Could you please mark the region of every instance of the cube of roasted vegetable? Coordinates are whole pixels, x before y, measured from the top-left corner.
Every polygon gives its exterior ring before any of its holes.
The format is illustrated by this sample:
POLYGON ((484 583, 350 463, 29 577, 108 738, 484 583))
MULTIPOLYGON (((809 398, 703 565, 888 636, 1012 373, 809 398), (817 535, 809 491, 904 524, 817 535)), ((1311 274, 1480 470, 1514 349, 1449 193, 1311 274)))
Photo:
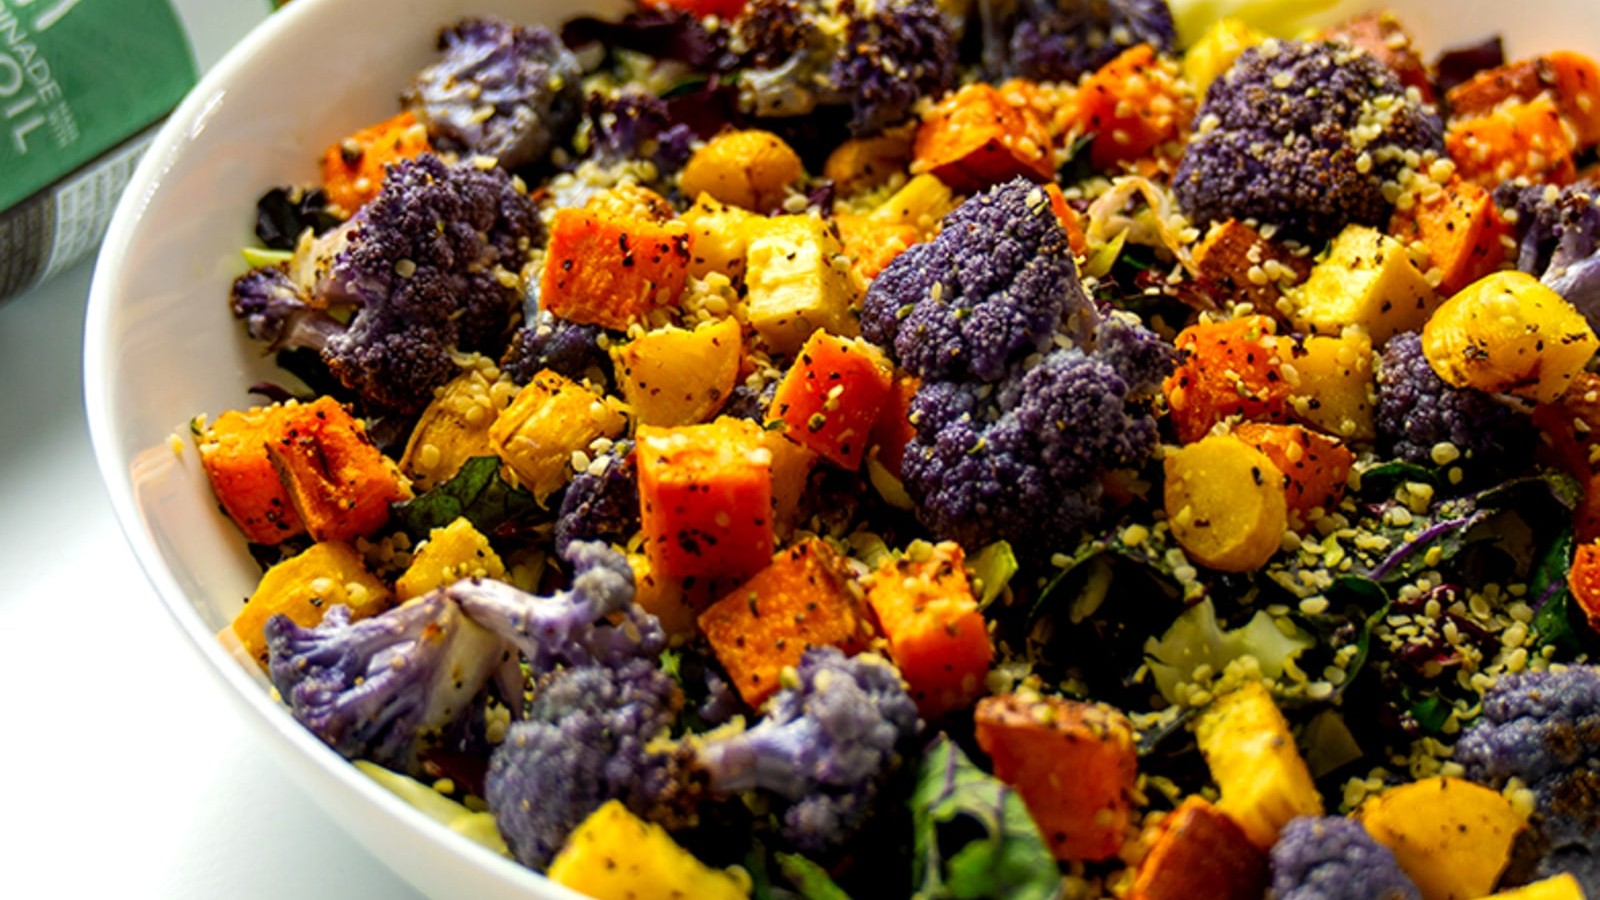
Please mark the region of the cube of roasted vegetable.
POLYGON ((765 218, 742 208, 722 203, 710 195, 702 193, 681 218, 691 237, 690 274, 697 278, 703 278, 712 273, 720 273, 734 280, 743 275, 750 238, 765 218))
POLYGON ((515 388, 508 382, 491 381, 484 367, 472 367, 439 389, 414 426, 400 462, 401 469, 422 491, 452 478, 468 459, 493 455, 489 438, 489 431, 498 413, 510 400, 515 388))
POLYGON ((1433 370, 1448 384, 1491 392, 1508 392, 1544 402, 1554 401, 1584 369, 1600 344, 1584 316, 1561 296, 1525 272, 1499 272, 1469 286, 1441 306, 1422 330, 1423 350, 1433 370))
POLYGON ((750 895, 750 879, 741 869, 719 870, 709 868, 681 846, 660 826, 636 817, 618 800, 610 800, 588 816, 569 836, 566 844, 551 863, 547 876, 554 882, 600 900, 639 900, 643 898, 696 898, 700 900, 743 900, 750 895))
POLYGON ((773 551, 771 452, 764 444, 762 428, 752 421, 723 417, 709 424, 663 428, 642 425, 638 430, 638 477, 644 548, 656 576, 673 579, 725 579, 729 584, 748 577, 767 566, 773 551))
POLYGON ((1265 894, 1269 879, 1268 855, 1252 843, 1237 823, 1202 797, 1192 794, 1156 826, 1146 854, 1140 863, 1129 896, 1130 900, 1258 900, 1265 894))
POLYGON ((760 213, 770 212, 780 207, 789 188, 805 174, 802 160, 787 143, 771 132, 750 129, 725 132, 713 138, 693 154, 680 175, 680 189, 685 195, 696 196, 705 193, 722 202, 760 213))
POLYGON ((1282 472, 1262 453, 1231 434, 1218 434, 1170 452, 1165 457, 1164 505, 1173 535, 1192 561, 1220 571, 1245 572, 1259 568, 1279 550, 1287 523, 1287 499, 1282 472))
POLYGON ((1172 422, 1180 440, 1187 442, 1198 440, 1220 422, 1235 415, 1248 420, 1280 420, 1286 416, 1287 399, 1292 388, 1283 367, 1291 345, 1276 336, 1276 322, 1265 316, 1253 315, 1222 322, 1201 322, 1178 333, 1174 344, 1181 354, 1179 365, 1163 383, 1172 422))
POLYGON ((1445 134, 1446 149, 1464 178, 1490 190, 1506 181, 1521 177, 1537 183, 1568 184, 1576 177, 1577 134, 1550 94, 1540 94, 1530 100, 1511 98, 1478 115, 1453 117, 1445 134))
POLYGON ((1193 260, 1204 285, 1219 303, 1246 302, 1263 311, 1278 310, 1285 288, 1300 283, 1309 275, 1313 265, 1308 257, 1295 255, 1282 244, 1267 239, 1255 228, 1234 218, 1210 227, 1201 243, 1194 248, 1193 260))
POLYGON ((930 548, 915 548, 906 557, 885 559, 869 581, 866 598, 888 640, 890 657, 899 669, 922 715, 930 721, 950 711, 966 708, 982 691, 995 652, 966 571, 964 554, 959 544, 944 542, 930 548))
POLYGON ((1451 89, 1447 95, 1448 105, 1455 117, 1487 114, 1509 99, 1533 100, 1542 94, 1550 94, 1566 122, 1574 129, 1580 146, 1588 146, 1600 142, 1600 67, 1591 58, 1569 51, 1555 51, 1542 56, 1515 62, 1479 72, 1471 79, 1451 89))
POLYGON ((487 578, 504 581, 506 577, 505 566, 484 535, 478 531, 468 519, 462 516, 443 528, 432 529, 427 539, 415 553, 409 566, 396 583, 397 597, 403 601, 417 597, 465 578, 487 578))
POLYGON ((864 279, 873 279, 899 254, 923 238, 916 225, 882 221, 869 215, 855 214, 839 214, 834 217, 840 233, 842 249, 854 262, 857 273, 864 279))
POLYGON ((1428 277, 1437 277, 1439 293, 1449 297, 1475 281, 1498 270, 1506 260, 1507 253, 1503 239, 1511 235, 1511 229, 1502 219, 1489 191, 1483 187, 1456 176, 1436 192, 1414 197, 1408 208, 1396 211, 1388 231, 1407 246, 1419 241, 1428 253, 1428 277))
POLYGON ((361 130, 329 147, 324 154, 322 166, 323 184, 329 202, 352 214, 381 191, 387 166, 431 151, 426 129, 411 112, 407 111, 361 130))
POLYGON ((1342 495, 1354 460, 1354 454, 1337 440, 1299 426, 1261 423, 1243 423, 1233 430, 1233 435, 1263 453, 1283 473, 1288 510, 1302 521, 1313 509, 1334 507, 1342 495))
POLYGON ((735 386, 743 356, 742 332, 738 321, 732 317, 702 324, 692 330, 670 326, 651 330, 611 350, 619 386, 638 423, 649 425, 669 426, 693 424, 709 419, 724 404, 735 386))
POLYGON ((1304 284, 1287 292, 1295 328, 1309 333, 1337 335, 1348 325, 1363 326, 1375 344, 1381 344, 1395 333, 1419 329, 1440 302, 1437 292, 1413 264, 1405 247, 1394 239, 1366 226, 1350 225, 1333 240, 1325 259, 1317 264, 1304 284))
POLYGON ((587 450, 597 438, 615 438, 626 428, 626 419, 615 400, 602 396, 556 372, 542 369, 517 395, 513 403, 497 417, 489 432, 491 447, 522 483, 541 502, 571 479, 573 453, 587 450))
POLYGON ((872 428, 891 393, 892 366, 876 346, 861 339, 841 338, 818 329, 805 343, 791 368, 779 384, 767 412, 768 420, 782 424, 786 436, 847 470, 858 469, 867 447, 872 428))
POLYGON ((924 240, 935 235, 943 218, 959 205, 959 199, 945 183, 932 174, 923 173, 914 176, 903 186, 868 214, 875 221, 914 226, 924 240))
POLYGON ((817 454, 785 436, 782 430, 763 430, 762 444, 771 454, 772 502, 775 534, 785 538, 795 525, 810 473, 818 458, 817 454))
POLYGON ((1340 438, 1356 441, 1368 441, 1375 437, 1374 409, 1376 388, 1372 341, 1363 329, 1349 328, 1337 336, 1314 335, 1305 338, 1289 355, 1296 377, 1288 399, 1289 411, 1294 418, 1340 438))
POLYGON ((1496 893, 1486 900, 1584 900, 1585 895, 1578 881, 1571 874, 1563 874, 1524 886, 1496 893))
POLYGON ((305 529, 267 453, 267 443, 277 438, 284 407, 274 406, 243 411, 226 411, 195 438, 201 462, 222 509, 252 543, 273 545, 303 533, 305 529))
POLYGON ((1050 180, 1054 172, 1050 138, 1043 122, 1028 108, 1010 104, 996 87, 980 82, 967 85, 942 99, 924 116, 914 142, 912 173, 931 173, 958 191, 968 193, 1021 176, 1040 182, 1050 180))
POLYGON ((1195 730, 1198 744, 1222 796, 1216 807, 1237 821, 1251 841, 1263 850, 1272 847, 1282 827, 1296 816, 1322 814, 1323 803, 1286 722, 1266 688, 1256 681, 1246 686, 1219 698, 1201 715, 1195 730))
POLYGON ((1398 865, 1417 885, 1425 900, 1467 900, 1489 894, 1509 859, 1513 841, 1526 822, 1507 798, 1495 790, 1461 779, 1436 776, 1392 788, 1363 804, 1357 815, 1373 838, 1393 851, 1398 865))
POLYGON ((866 613, 848 587, 841 560, 822 540, 812 537, 778 553, 764 569, 705 610, 698 618, 699 626, 742 698, 752 707, 758 707, 780 687, 779 680, 784 668, 797 666, 806 648, 836 645, 850 655, 864 648, 872 636, 866 613))
POLYGON ((1114 707, 1051 696, 1009 694, 986 698, 978 703, 975 713, 977 742, 993 760, 995 776, 1017 788, 1037 826, 1058 859, 1095 861, 1114 857, 1126 838, 1136 791, 1137 752, 1132 723, 1114 707))
POLYGON ((654 309, 676 303, 685 285, 692 256, 690 232, 681 221, 659 223, 649 219, 614 217, 586 209, 571 208, 558 210, 550 227, 549 245, 540 284, 540 306, 560 318, 622 331, 654 309))
POLYGON ((854 336, 859 328, 853 312, 865 289, 842 246, 835 228, 814 214, 774 217, 754 227, 746 255, 749 323, 777 353, 793 353, 818 327, 836 335, 854 336))
POLYGON ((834 184, 842 195, 849 196, 881 186, 896 174, 904 172, 911 162, 913 132, 905 128, 899 128, 873 136, 848 139, 833 150, 824 164, 823 176, 834 184))
POLYGON ((1179 78, 1176 64, 1161 58, 1150 44, 1138 44, 1126 50, 1084 79, 1076 99, 1080 133, 1095 135, 1090 148, 1091 163, 1098 169, 1111 170, 1130 165, 1142 172, 1171 171, 1175 166, 1194 113, 1195 99, 1187 85, 1179 78))
POLYGON ((1417 89, 1425 102, 1432 103, 1435 99, 1431 80, 1413 39, 1397 16, 1393 12, 1385 10, 1360 14, 1325 31, 1320 37, 1345 43, 1363 50, 1394 72, 1404 87, 1417 89))
POLYGON ((697 633, 697 611, 687 595, 681 580, 655 576, 648 557, 641 552, 627 556, 635 579, 635 604, 656 617, 670 638, 692 639, 697 633))
POLYGON ((317 541, 349 541, 372 534, 388 521, 390 503, 411 497, 411 490, 396 466, 375 447, 362 425, 334 399, 324 396, 309 404, 285 404, 279 416, 276 436, 267 445, 267 454, 307 532, 317 541))
POLYGON ((263 575, 254 592, 234 619, 230 627, 247 652, 265 667, 268 653, 262 627, 270 617, 282 614, 304 628, 319 624, 327 609, 336 604, 350 607, 352 620, 365 618, 383 611, 390 606, 390 592, 384 583, 368 572, 361 556, 346 543, 321 541, 298 555, 274 565, 263 575))

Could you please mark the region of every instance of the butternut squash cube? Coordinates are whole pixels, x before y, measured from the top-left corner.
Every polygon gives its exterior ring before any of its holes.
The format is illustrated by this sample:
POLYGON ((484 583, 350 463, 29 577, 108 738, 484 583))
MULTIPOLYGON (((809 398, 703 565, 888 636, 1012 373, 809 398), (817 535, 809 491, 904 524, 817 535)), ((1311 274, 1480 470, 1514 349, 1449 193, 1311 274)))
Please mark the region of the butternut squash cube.
POLYGON ((598 394, 556 372, 542 369, 517 395, 512 404, 497 417, 489 432, 491 448, 540 502, 571 480, 573 453, 587 450, 596 438, 615 438, 626 428, 627 420, 616 401, 598 394))
POLYGON ((324 396, 309 404, 284 404, 275 438, 267 443, 267 454, 307 532, 317 541, 349 541, 375 532, 388 522, 390 503, 411 497, 411 490, 395 463, 381 453, 368 436, 363 425, 334 399, 324 396))
POLYGON ((277 424, 282 417, 282 407, 275 406, 242 411, 226 411, 195 438, 200 460, 222 509, 250 542, 273 546, 306 531, 265 449, 277 432, 277 424))
POLYGON ((1510 271, 1493 274, 1467 287, 1440 307, 1421 332, 1424 354, 1438 377, 1457 387, 1470 387, 1489 392, 1508 392, 1544 402, 1555 401, 1587 364, 1600 344, 1584 315, 1561 296, 1526 273, 1510 271))
POLYGON ((1585 895, 1578 881, 1570 874, 1562 874, 1538 882, 1494 894, 1487 900, 1584 900, 1585 895))
POLYGON ((724 586, 749 577, 768 565, 773 549, 771 453, 764 445, 762 428, 752 421, 723 417, 711 423, 670 428, 642 425, 637 432, 637 461, 644 548, 656 576, 669 579, 726 579, 724 586))
POLYGON ((1395 333, 1419 329, 1440 302, 1436 291, 1412 263, 1404 245, 1370 227, 1350 225, 1333 240, 1326 258, 1315 266, 1304 284, 1287 292, 1293 324, 1298 331, 1336 336, 1348 325, 1363 325, 1374 343, 1380 345, 1395 333))
POLYGON ((654 309, 676 303, 686 283, 691 255, 691 234, 681 221, 657 222, 650 219, 612 216, 587 209, 570 208, 558 210, 550 227, 550 241, 540 284, 541 307, 561 318, 622 331, 654 309))
POLYGON ((655 329, 611 350, 620 388, 637 421, 644 425, 665 426, 694 424, 709 419, 723 405, 734 388, 743 355, 742 333, 738 321, 730 317, 700 325, 692 330, 672 326, 655 329))
POLYGON ((350 607, 352 620, 362 619, 384 611, 390 606, 390 591, 381 581, 367 571, 362 557, 347 544, 340 542, 321 542, 267 570, 253 593, 231 623, 231 629, 250 655, 265 667, 268 657, 263 628, 268 619, 281 613, 302 627, 311 627, 320 623, 327 609, 340 604, 350 607))
POLYGON ((943 541, 926 552, 885 559, 870 579, 866 598, 889 642, 889 655, 899 669, 923 717, 930 719, 969 705, 983 690, 994 652, 985 621, 967 575, 963 551, 958 544, 943 541))
POLYGON ((744 900, 750 896, 750 878, 741 869, 717 870, 709 867, 676 843, 663 827, 636 817, 618 800, 610 800, 593 812, 570 834, 565 845, 552 862, 546 875, 554 882, 600 900, 629 900, 677 897, 704 900, 744 900))
POLYGON ((494 385, 481 368, 473 368, 444 385, 425 409, 414 427, 400 462, 400 467, 422 491, 451 479, 470 458, 493 455, 489 438, 489 431, 499 411, 495 398, 494 385))
POLYGON ((1199 795, 1190 795, 1155 827, 1154 835, 1148 839, 1149 849, 1139 866, 1128 898, 1132 900, 1259 900, 1266 892, 1269 879, 1268 854, 1251 843, 1237 823, 1199 795))
POLYGON ((1462 779, 1436 776, 1393 788, 1362 804, 1357 816, 1375 840, 1392 850, 1401 869, 1415 882, 1425 900, 1470 900, 1490 893, 1510 858, 1513 841, 1525 825, 1524 818, 1500 792, 1462 779))
POLYGON ((1352 441, 1371 441, 1375 436, 1374 406, 1377 398, 1372 339, 1360 328, 1348 328, 1336 336, 1314 335, 1306 337, 1294 351, 1288 361, 1297 375, 1288 400, 1289 411, 1298 420, 1333 435, 1352 441))

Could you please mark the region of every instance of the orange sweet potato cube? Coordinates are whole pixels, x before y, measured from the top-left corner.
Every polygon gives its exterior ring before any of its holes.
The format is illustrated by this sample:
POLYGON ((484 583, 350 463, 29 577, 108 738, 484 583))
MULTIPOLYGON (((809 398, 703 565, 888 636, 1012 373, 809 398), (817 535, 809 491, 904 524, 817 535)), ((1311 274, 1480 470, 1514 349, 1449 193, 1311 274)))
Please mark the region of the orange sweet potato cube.
POLYGON ((1430 267, 1440 273, 1439 291, 1446 296, 1453 295, 1470 284, 1498 270, 1507 259, 1502 237, 1510 235, 1511 230, 1501 218, 1490 192, 1481 185, 1454 177, 1441 192, 1428 197, 1418 197, 1410 209, 1396 212, 1389 229, 1392 235, 1407 245, 1420 240, 1428 250, 1430 267))
POLYGON ((876 346, 862 339, 842 337, 817 329, 802 347, 793 366, 778 385, 767 414, 770 421, 781 422, 788 438, 848 470, 858 469, 869 443, 870 433, 885 403, 890 399, 892 366, 876 346))
POLYGON ((351 214, 376 196, 381 190, 388 165, 432 151, 425 127, 408 111, 359 131, 329 147, 324 154, 322 165, 324 187, 329 200, 351 214))
POLYGON ((744 580, 768 565, 773 549, 772 451, 764 445, 762 428, 752 421, 722 417, 712 423, 672 427, 640 426, 637 433, 637 462, 644 549, 656 578, 744 580))
POLYGON ((1452 119, 1446 133, 1446 148, 1462 177, 1490 190, 1505 181, 1521 177, 1537 182, 1564 185, 1576 178, 1577 133, 1549 94, 1540 94, 1531 100, 1511 99, 1480 115, 1452 119))
POLYGON ((1079 127, 1084 133, 1095 134, 1090 159, 1096 169, 1109 170, 1147 160, 1154 169, 1170 171, 1175 167, 1178 153, 1165 151, 1180 148, 1194 113, 1195 103, 1192 93, 1183 87, 1175 65, 1160 58, 1149 44, 1140 44, 1128 49, 1085 79, 1077 95, 1079 127))
POLYGON ((850 655, 864 648, 871 636, 870 624, 848 586, 841 560, 822 540, 812 537, 775 555, 768 566, 705 610, 698 618, 699 627, 744 700, 756 708, 778 690, 783 668, 797 665, 808 647, 837 646, 850 655))
POLYGON ((900 670, 922 715, 930 720, 954 710, 967 707, 983 690, 994 652, 985 621, 965 570, 963 551, 958 544, 943 541, 926 554, 918 553, 885 561, 871 577, 866 600, 888 640, 890 656, 900 670))
POLYGON ((622 331, 655 308, 676 303, 686 282, 691 258, 689 229, 680 221, 657 222, 648 219, 616 216, 589 209, 568 208, 557 211, 551 226, 549 245, 540 285, 540 305, 560 318, 622 331))
POLYGON ((1269 885, 1268 855, 1249 840, 1239 824, 1199 795, 1191 795, 1157 825, 1144 858, 1140 863, 1129 896, 1130 900, 1260 900, 1269 885))
POLYGON ((317 541, 349 541, 374 533, 388 521, 390 503, 410 497, 410 490, 395 464, 377 449, 361 424, 333 399, 325 396, 309 404, 285 405, 277 433, 266 446, 269 458, 308 532, 317 541))
POLYGON ((1120 711, 1102 704, 1080 702, 1054 696, 1007 694, 979 700, 975 713, 977 742, 992 759, 996 777, 1016 788, 1057 859, 1095 861, 1113 857, 1122 845, 1130 823, 1136 790, 1137 751, 1132 724, 1120 711))
POLYGON ((223 510, 251 542, 272 545, 304 533, 305 528, 267 453, 267 443, 273 439, 284 408, 273 406, 245 411, 229 411, 222 414, 197 439, 200 460, 223 510))
POLYGON ((1258 423, 1242 423, 1233 429, 1233 435, 1263 453, 1284 474, 1287 506, 1290 512, 1299 514, 1302 518, 1316 508, 1332 508, 1342 497, 1355 455, 1337 439, 1297 425, 1258 423))
POLYGON ((996 87, 976 82, 965 86, 938 102, 920 124, 913 145, 912 173, 930 172, 958 192, 968 193, 1021 176, 1040 182, 1052 180, 1051 140, 1043 124, 1031 109, 1010 104, 996 87))
POLYGON ((1201 323, 1187 327, 1174 340, 1181 355, 1179 367, 1163 382, 1171 417, 1180 440, 1187 443, 1200 439, 1216 424, 1235 414, 1249 420, 1281 420, 1286 414, 1291 386, 1282 371, 1283 357, 1274 319, 1255 314, 1223 322, 1201 323))

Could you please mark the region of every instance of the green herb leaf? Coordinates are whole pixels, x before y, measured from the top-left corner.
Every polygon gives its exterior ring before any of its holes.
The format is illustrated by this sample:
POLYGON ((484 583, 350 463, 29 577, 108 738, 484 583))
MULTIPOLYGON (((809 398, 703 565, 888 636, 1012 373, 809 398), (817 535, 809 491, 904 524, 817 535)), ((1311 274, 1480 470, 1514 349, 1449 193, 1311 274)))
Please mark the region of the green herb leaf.
POLYGON ((805 900, 851 900, 848 894, 836 885, 825 869, 803 856, 790 853, 775 853, 774 859, 783 875, 795 888, 805 900))
POLYGON ((941 734, 925 754, 910 803, 914 826, 913 878, 919 900, 977 900, 981 898, 1016 900, 1045 900, 1060 897, 1061 881, 1056 862, 1017 792, 976 767, 946 735, 941 734))
POLYGON ((412 500, 397 504, 392 508, 393 518, 399 528, 415 541, 424 539, 432 529, 444 527, 463 515, 482 533, 489 534, 502 526, 540 508, 532 495, 509 484, 500 475, 501 462, 496 456, 470 458, 451 479, 412 500))
POLYGON ((972 560, 971 567, 981 584, 980 607, 986 608, 998 598, 1018 570, 1018 562, 1010 543, 1002 540, 989 544, 972 560))

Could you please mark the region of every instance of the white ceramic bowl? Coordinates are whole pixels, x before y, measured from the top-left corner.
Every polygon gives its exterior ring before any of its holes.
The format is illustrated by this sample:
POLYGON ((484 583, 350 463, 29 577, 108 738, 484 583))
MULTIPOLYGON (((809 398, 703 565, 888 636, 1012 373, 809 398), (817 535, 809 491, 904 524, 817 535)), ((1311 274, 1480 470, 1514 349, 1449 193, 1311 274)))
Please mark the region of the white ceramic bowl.
MULTIPOLYGON (((271 185, 314 181, 318 153, 339 136, 394 112, 399 88, 431 57, 437 27, 466 13, 496 13, 521 21, 550 23, 611 5, 580 0, 297 0, 224 58, 171 118, 137 172, 112 224, 95 275, 86 328, 85 377, 89 423, 100 468, 122 527, 169 610, 206 662, 195 676, 220 678, 272 752, 332 816, 421 890, 438 897, 526 896, 552 898, 577 896, 443 828, 384 791, 297 724, 268 694, 268 682, 252 667, 241 666, 213 636, 230 621, 259 575, 237 532, 218 512, 191 448, 176 456, 168 443, 175 433, 186 440, 189 419, 248 404, 247 385, 273 376, 273 368, 230 316, 226 301, 229 283, 242 269, 238 250, 250 240, 254 200, 271 185)), ((1389 0, 1429 52, 1503 33, 1512 57, 1560 47, 1600 53, 1600 19, 1591 0, 1463 1, 1389 0)))

